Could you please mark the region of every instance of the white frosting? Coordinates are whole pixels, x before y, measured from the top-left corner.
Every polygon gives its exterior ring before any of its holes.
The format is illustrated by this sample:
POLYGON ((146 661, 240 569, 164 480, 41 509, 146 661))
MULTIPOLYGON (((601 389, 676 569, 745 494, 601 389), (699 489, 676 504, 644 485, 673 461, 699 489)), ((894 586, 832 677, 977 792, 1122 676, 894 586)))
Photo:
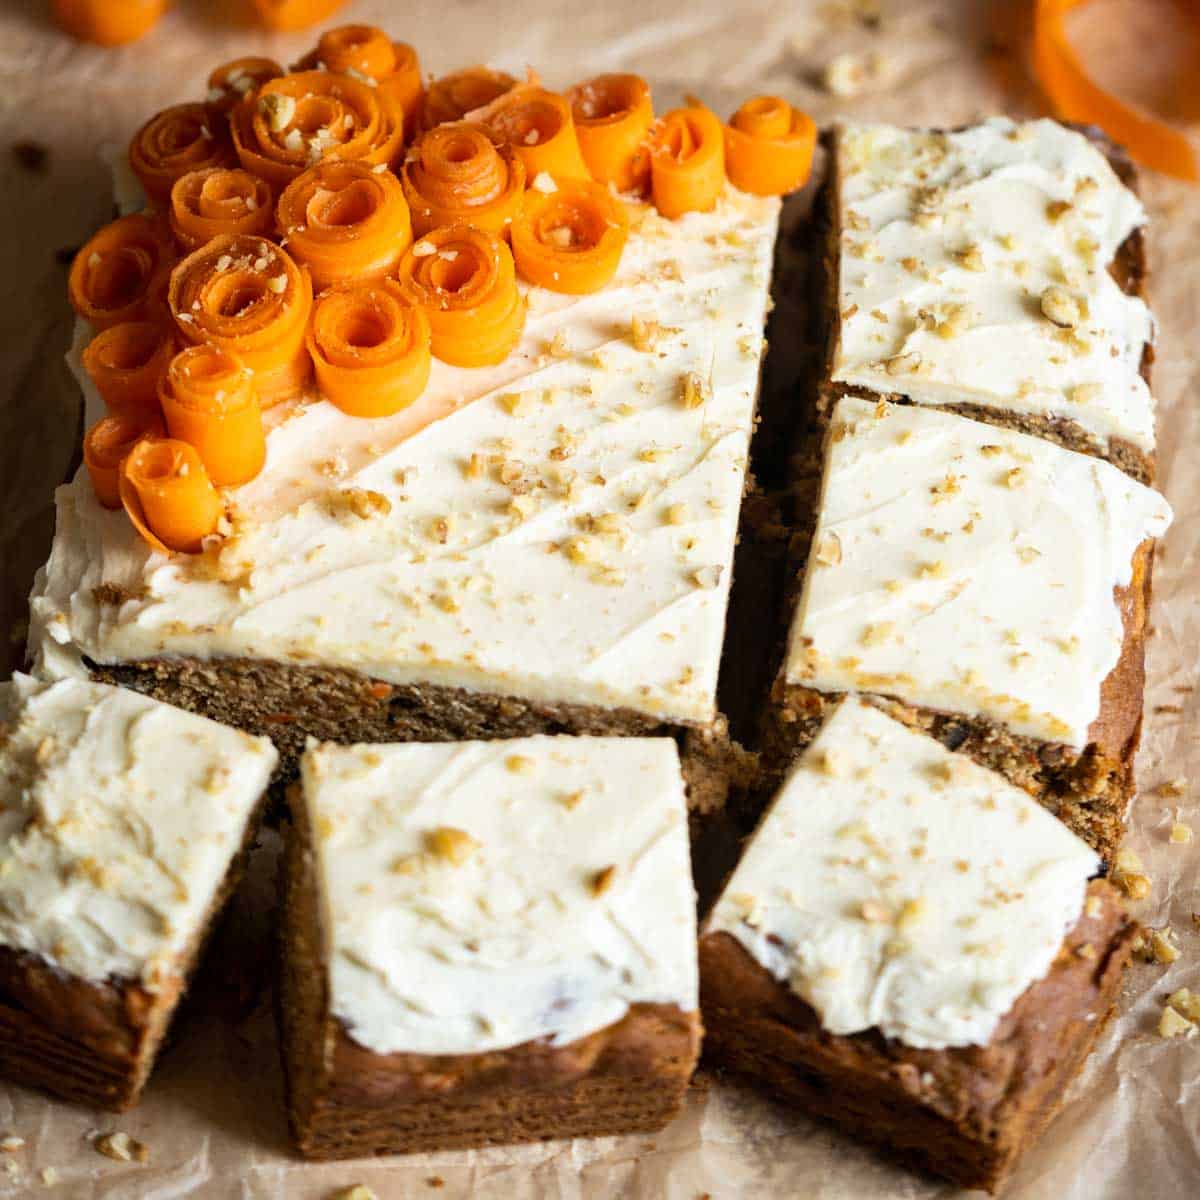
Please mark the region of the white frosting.
POLYGON ((853 698, 840 704, 791 773, 750 843, 707 923, 707 932, 729 932, 775 977, 784 981, 816 1010, 824 1028, 837 1035, 872 1029, 920 1049, 985 1044, 1021 994, 1046 973, 1082 910, 1087 879, 1099 868, 1098 856, 1047 811, 1006 780, 853 698))
POLYGON ((1152 316, 1142 300, 1124 294, 1107 270, 1118 247, 1147 218, 1136 196, 1122 184, 1101 152, 1083 136, 1047 119, 1020 124, 999 116, 957 133, 937 133, 874 125, 848 125, 838 135, 841 329, 832 370, 834 380, 881 392, 901 392, 920 404, 964 403, 1071 419, 1102 445, 1117 437, 1150 452, 1154 444, 1154 403, 1139 370, 1144 344, 1153 338, 1152 316), (1043 315, 1040 299, 1049 287, 1086 301, 1086 312, 1075 329, 1058 327, 1043 315))
POLYGON ((1133 554, 1142 541, 1165 533, 1172 515, 1164 498, 1103 461, 1042 440, 924 407, 885 405, 850 397, 839 401, 829 435, 818 519, 802 594, 790 631, 786 679, 824 691, 878 692, 934 709, 990 717, 1023 734, 1082 747, 1099 712, 1101 683, 1118 661, 1125 633, 1114 589, 1131 583, 1133 554))
POLYGON ((667 222, 641 207, 616 280, 597 294, 572 299, 532 288, 527 331, 518 350, 498 368, 468 370, 435 363, 429 389, 414 408, 380 421, 350 418, 323 401, 274 411, 264 474, 230 495, 240 517, 219 555, 162 557, 149 553, 124 516, 100 509, 84 476, 59 490, 56 540, 32 600, 31 647, 42 672, 78 671, 79 652, 104 663, 158 655, 239 656, 346 667, 395 683, 428 682, 548 701, 625 706, 674 720, 712 720, 741 494, 755 403, 778 202, 728 192, 714 212, 667 222), (391 510, 360 518, 338 497, 355 489, 379 494, 391 510), (102 583, 119 584, 135 597, 118 607, 98 605, 92 591, 102 583), (681 402, 683 380, 695 375, 703 402, 692 408, 681 402), (633 316, 655 324, 638 350, 629 334, 633 316), (449 413, 414 434, 414 423, 449 413))
POLYGON ((633 1003, 671 1003, 688 1012, 697 1008, 696 924, 683 785, 675 744, 669 739, 537 737, 510 741, 344 747, 312 744, 302 760, 303 801, 316 836, 314 853, 332 1010, 355 1041, 375 1052, 476 1053, 545 1038, 563 1045, 620 1020, 633 1003), (439 856, 430 839, 441 828, 474 839, 461 862, 439 856), (612 867, 607 887, 597 888, 598 875, 612 867))
POLYGON ((0 944, 37 955, 69 974, 94 982, 134 979, 152 987, 178 973, 178 959, 196 939, 278 759, 272 744, 124 689, 72 679, 43 684, 19 675, 0 687, 0 715, 8 724, 7 738, 0 742, 0 944))

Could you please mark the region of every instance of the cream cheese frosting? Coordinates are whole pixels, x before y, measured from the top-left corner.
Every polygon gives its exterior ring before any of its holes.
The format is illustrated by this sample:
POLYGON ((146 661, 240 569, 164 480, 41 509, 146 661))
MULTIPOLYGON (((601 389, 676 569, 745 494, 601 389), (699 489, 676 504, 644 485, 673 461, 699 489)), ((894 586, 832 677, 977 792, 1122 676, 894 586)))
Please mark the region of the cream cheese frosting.
POLYGON ((1040 439, 929 408, 882 404, 847 396, 836 407, 828 436, 817 522, 800 600, 791 627, 785 670, 787 681, 825 691, 878 692, 933 709, 989 717, 1020 733, 1082 748, 1100 708, 1101 684, 1118 661, 1125 635, 1115 590, 1131 583, 1133 555, 1143 541, 1165 533, 1172 515, 1166 500, 1105 462, 1040 439))
POLYGON ((178 973, 178 962, 197 938, 276 765, 277 755, 269 740, 250 736, 127 690, 75 679, 41 682, 19 675, 0 687, 0 714, 5 730, 0 750, 0 944, 38 956, 71 975, 94 982, 135 979, 150 989, 178 973))
POLYGON ((1108 271, 1119 245, 1147 219, 1138 198, 1123 185, 1100 150, 1084 136, 1049 120, 1021 123, 1000 116, 956 132, 915 131, 880 125, 846 125, 837 134, 840 332, 832 363, 833 380, 880 393, 901 392, 916 402, 934 405, 963 403, 1073 421, 1101 447, 1118 438, 1150 453, 1154 444, 1154 403, 1140 369, 1144 346, 1153 338, 1153 320, 1143 300, 1125 294, 1108 271))
POLYGON ((1087 880, 1099 867, 1097 855, 1029 796, 997 775, 854 698, 842 701, 786 780, 708 919, 706 931, 733 935, 757 961, 815 1009, 825 1030, 844 1036, 872 1028, 911 1046, 928 1049, 986 1044, 1022 992, 1046 975, 1067 934, 1082 914, 1087 880))
POLYGON ((500 367, 471 370, 435 363, 428 391, 410 410, 381 420, 357 420, 318 400, 272 409, 266 469, 256 480, 229 493, 234 513, 230 535, 204 555, 165 557, 150 552, 122 514, 102 510, 83 475, 59 490, 56 541, 32 596, 31 649, 41 673, 79 672, 81 654, 104 664, 160 656, 245 656, 351 669, 394 683, 433 683, 545 701, 623 706, 671 720, 712 720, 738 516, 755 407, 778 202, 729 190, 713 212, 668 221, 635 204, 634 225, 616 280, 597 294, 575 298, 529 289, 530 314, 522 345, 500 367))
POLYGON ((355 1041, 376 1053, 474 1054, 543 1038, 562 1045, 619 1021, 635 1003, 663 1003, 693 1012, 697 1005, 696 923, 683 784, 675 743, 669 739, 535 737, 508 741, 347 747, 312 743, 301 761, 303 803, 315 837, 313 853, 332 1011, 355 1041))

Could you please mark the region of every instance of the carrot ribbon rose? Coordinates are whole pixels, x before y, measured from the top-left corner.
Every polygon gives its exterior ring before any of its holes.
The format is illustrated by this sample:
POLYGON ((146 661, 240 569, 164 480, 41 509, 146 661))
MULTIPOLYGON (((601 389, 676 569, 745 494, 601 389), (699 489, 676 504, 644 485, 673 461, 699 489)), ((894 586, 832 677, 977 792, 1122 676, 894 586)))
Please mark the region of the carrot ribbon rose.
POLYGON ((468 113, 484 107, 512 89, 516 84, 516 79, 511 75, 482 66, 475 66, 435 79, 429 86, 422 105, 421 126, 427 130, 439 124, 461 120, 468 113))
POLYGON ((77 315, 89 322, 98 330, 120 323, 142 319, 151 311, 158 293, 157 287, 165 276, 173 257, 169 233, 161 219, 139 213, 122 217, 99 230, 76 254, 69 274, 68 291, 70 301, 77 315))
POLYGON ((66 32, 75 37, 101 46, 112 47, 137 40, 154 27, 166 9, 166 0, 53 0, 52 9, 56 23, 66 32))
POLYGON ((564 97, 530 83, 515 88, 494 100, 478 118, 497 139, 508 143, 525 164, 527 178, 531 181, 542 171, 557 179, 575 178, 586 179, 590 177, 582 156, 570 106, 564 97))
POLYGON ((161 419, 156 415, 151 417, 144 413, 104 416, 86 432, 83 442, 82 457, 95 493, 102 506, 109 509, 120 509, 119 478, 121 464, 137 443, 143 438, 161 436, 163 431, 161 419))
POLYGON ((284 191, 277 207, 277 221, 292 255, 310 269, 315 287, 382 276, 392 271, 413 239, 408 205, 398 179, 388 171, 377 172, 362 162, 329 159, 300 174, 284 191))
POLYGON ((493 233, 503 234, 519 211, 524 197, 526 173, 522 162, 507 145, 498 147, 484 129, 464 121, 441 124, 420 136, 404 166, 401 178, 417 236, 437 227, 458 222, 468 223, 493 233))
POLYGON ((82 362, 110 412, 115 415, 152 416, 157 414, 157 391, 159 382, 175 352, 173 329, 164 322, 140 321, 114 325, 99 333, 83 351, 82 362))
POLYGON ((269 235, 273 230, 273 196, 266 182, 241 169, 215 167, 188 173, 177 180, 171 191, 169 223, 176 240, 185 251, 196 249, 212 238, 224 234, 269 235))
POLYGON ((137 442, 121 464, 119 482, 121 503, 140 535, 155 549, 166 554, 175 551, 193 553, 200 550, 202 539, 215 532, 223 512, 223 504, 195 448, 186 442, 168 438, 147 438, 137 442))
POLYGON ((391 281, 357 283, 324 292, 315 303, 308 341, 319 387, 324 397, 344 412, 357 417, 386 417, 411 404, 424 391, 431 368, 431 332, 426 312, 405 302, 391 281))
POLYGON ((644 79, 634 74, 603 74, 576 86, 567 93, 583 158, 592 178, 601 183, 613 183, 619 191, 644 190, 649 178, 650 167, 647 142, 654 118, 650 90, 644 79))
POLYGON ((236 235, 215 238, 180 262, 170 276, 169 299, 171 312, 184 338, 192 344, 210 343, 237 356, 253 373, 259 401, 264 408, 302 390, 311 373, 311 363, 303 341, 312 303, 312 288, 308 272, 300 268, 285 251, 262 238, 236 235))
POLYGON ((207 167, 229 165, 231 154, 220 130, 214 130, 207 110, 203 104, 188 103, 173 106, 158 113, 138 130, 129 145, 129 163, 153 205, 161 209, 165 206, 175 180, 188 172, 207 167))
POLYGON ((268 80, 282 76, 284 72, 282 66, 273 59, 257 56, 245 56, 223 64, 212 71, 208 78, 208 93, 206 97, 206 107, 213 118, 226 117, 236 105, 253 93, 268 80))
POLYGON ((511 250, 498 236, 466 225, 439 227, 411 246, 401 263, 398 274, 398 292, 405 301, 424 310, 431 326, 433 355, 453 365, 469 367, 499 364, 516 345, 524 325, 526 305, 518 290, 511 250))
POLYGON ((817 129, 812 119, 779 97, 763 95, 747 100, 733 115, 724 129, 725 167, 730 182, 742 191, 760 195, 782 195, 800 188, 810 176, 817 129))
POLYGON ((230 353, 212 345, 188 347, 173 358, 159 386, 162 410, 170 436, 194 446, 212 482, 218 486, 235 486, 252 480, 261 470, 267 453, 261 413, 249 370, 230 353))
POLYGON ((674 219, 690 211, 708 211, 714 207, 724 185, 724 134, 720 121, 709 109, 697 104, 672 111, 663 117, 652 137, 651 150, 651 175, 653 200, 656 208, 665 218, 674 219))
POLYGON ((628 220, 622 203, 601 183, 562 180, 553 192, 529 191, 521 216, 513 224, 511 235, 513 255, 520 274, 529 282, 557 292, 580 294, 596 291, 609 282, 617 270, 628 233, 628 220))

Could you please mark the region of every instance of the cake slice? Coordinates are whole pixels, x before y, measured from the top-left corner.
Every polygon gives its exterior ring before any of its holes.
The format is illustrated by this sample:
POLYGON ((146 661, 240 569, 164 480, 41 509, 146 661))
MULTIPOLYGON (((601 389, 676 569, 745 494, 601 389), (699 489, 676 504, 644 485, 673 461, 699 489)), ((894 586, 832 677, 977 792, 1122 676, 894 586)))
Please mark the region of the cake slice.
POLYGON ((1133 786, 1133 761, 1141 726, 1144 646, 1153 539, 1166 531, 1171 511, 1161 496, 1101 459, 1069 451, 1049 441, 935 409, 844 397, 834 410, 826 441, 821 489, 807 563, 798 584, 787 642, 764 722, 765 749, 775 775, 812 737, 836 699, 847 692, 875 696, 900 718, 993 768, 1035 795, 1107 859, 1119 843, 1133 786))
POLYGON ((0 689, 0 1036, 0 1074, 80 1103, 120 1111, 136 1102, 205 939, 237 878, 277 756, 270 743, 125 690, 75 679, 43 684, 19 675, 0 689))
POLYGON ((302 759, 300 782, 291 789, 292 819, 287 855, 282 1004, 282 1039, 291 1129, 301 1154, 321 1159, 656 1130, 677 1112, 699 1049, 694 894, 690 870, 684 790, 675 745, 667 739, 533 737, 519 740, 394 746, 311 746, 302 759))
POLYGON ((874 124, 844 124, 833 133, 830 178, 825 190, 826 356, 823 395, 826 405, 848 392, 943 407, 1049 438, 1072 449, 1100 454, 1145 483, 1154 471, 1154 404, 1148 385, 1154 324, 1143 298, 1145 212, 1132 189, 1133 168, 1115 147, 1048 119, 1021 123, 997 117, 953 131, 904 129, 874 124))
POLYGON ((1110 1014, 1136 931, 1110 884, 1090 878, 1100 865, 1097 855, 1019 788, 856 698, 842 701, 787 777, 702 929, 699 958, 707 1056, 776 1096, 885 1149, 906 1164, 944 1177, 963 1187, 996 1190, 1049 1121, 1110 1014))

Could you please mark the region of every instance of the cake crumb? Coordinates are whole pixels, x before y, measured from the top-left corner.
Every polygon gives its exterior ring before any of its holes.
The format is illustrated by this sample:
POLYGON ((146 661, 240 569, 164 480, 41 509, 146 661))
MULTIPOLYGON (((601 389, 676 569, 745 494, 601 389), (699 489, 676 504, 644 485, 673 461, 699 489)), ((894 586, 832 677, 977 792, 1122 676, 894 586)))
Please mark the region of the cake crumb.
POLYGON ((1181 777, 1162 782, 1156 789, 1157 794, 1164 797, 1179 797, 1185 795, 1187 790, 1187 780, 1181 777))
POLYGON ((589 882, 589 888, 593 897, 598 897, 608 890, 612 883, 617 869, 615 864, 606 867, 594 873, 589 882))
POLYGON ((448 861, 455 866, 463 865, 480 847, 481 843, 462 830, 452 827, 438 827, 427 834, 426 839, 429 850, 437 857, 448 861))
POLYGON ((534 773, 536 764, 532 757, 521 755, 510 755, 505 761, 506 768, 514 774, 527 775, 534 773))

